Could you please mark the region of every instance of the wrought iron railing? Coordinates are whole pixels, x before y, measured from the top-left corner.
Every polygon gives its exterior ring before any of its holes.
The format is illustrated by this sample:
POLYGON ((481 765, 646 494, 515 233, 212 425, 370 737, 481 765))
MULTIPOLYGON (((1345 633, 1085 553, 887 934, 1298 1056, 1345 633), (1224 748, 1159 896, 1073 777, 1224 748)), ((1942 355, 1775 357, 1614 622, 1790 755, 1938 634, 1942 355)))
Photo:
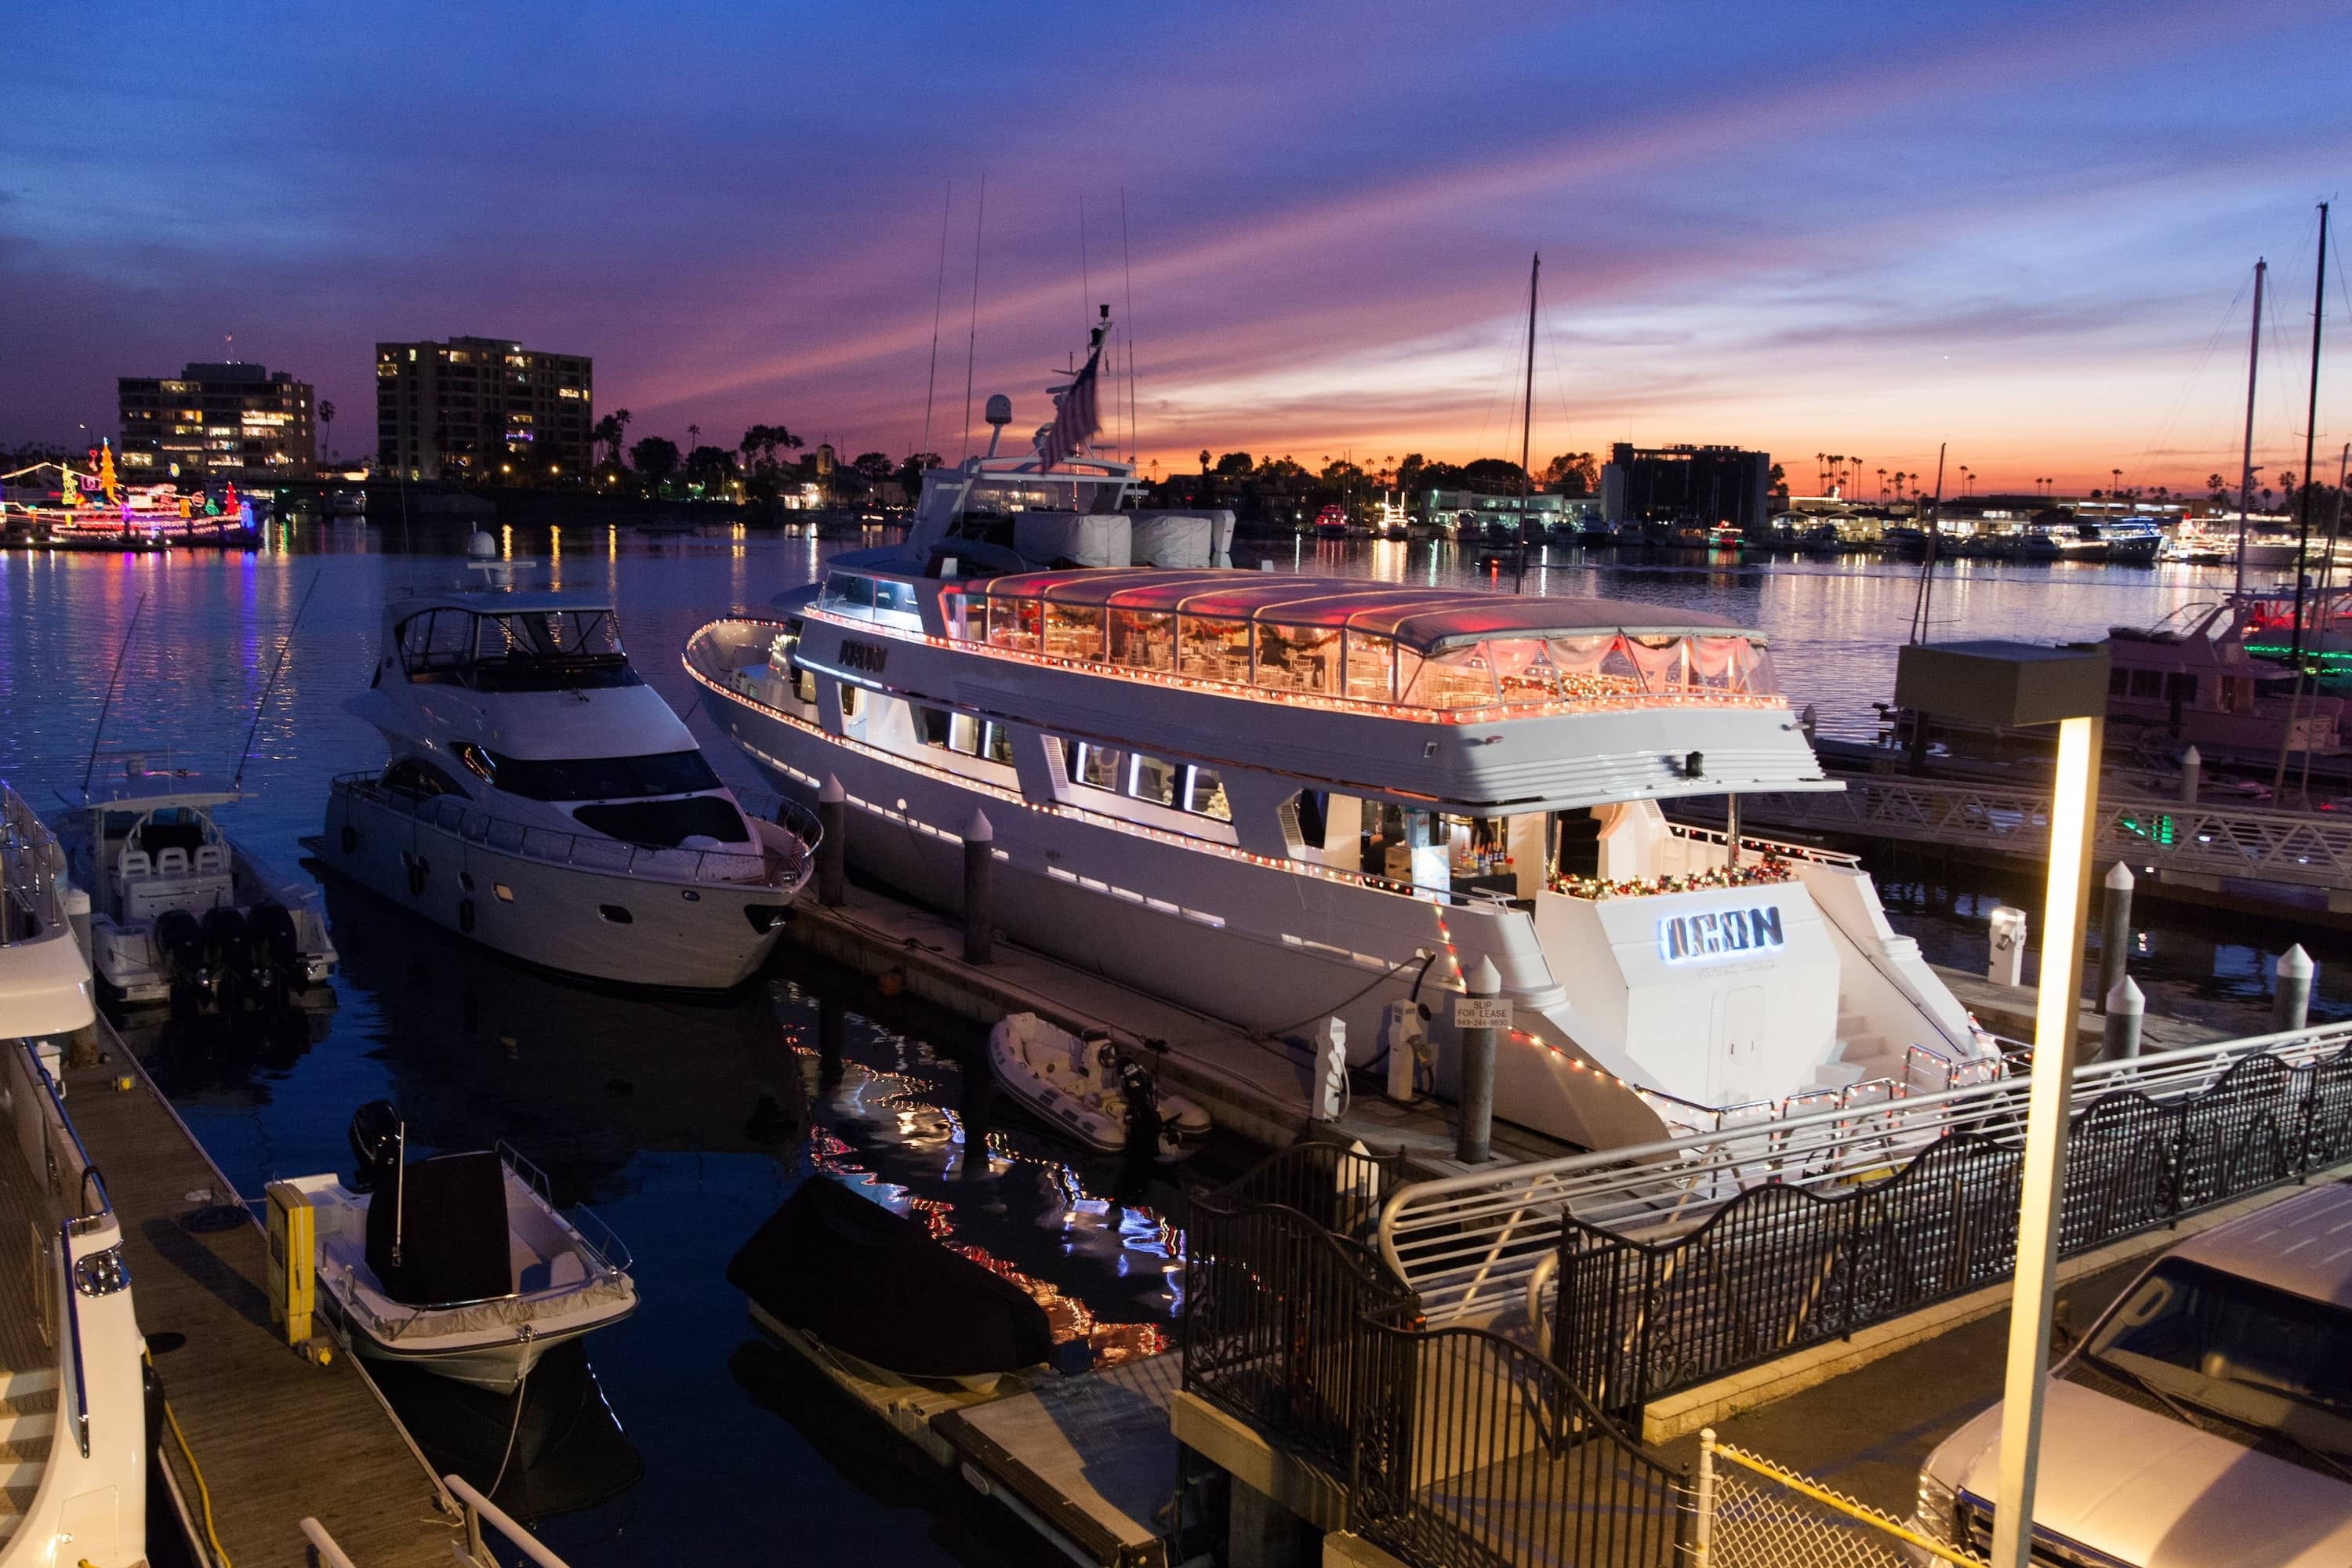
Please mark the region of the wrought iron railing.
MULTIPOLYGON (((1503 1310, 1516 1310, 1540 1260, 1556 1256, 1566 1219, 1655 1243, 1699 1229, 1721 1206, 1762 1185, 1785 1184, 1831 1195, 1874 1184, 1943 1140, 1974 1132, 2011 1136, 2023 1121, 2029 1080, 2012 1074, 1988 1081, 1750 1121, 1643 1145, 1490 1168, 1402 1186, 1385 1199, 1376 1237, 1384 1259, 1414 1289, 1432 1321, 1477 1321, 1503 1310)), ((2074 1076, 2078 1105, 2126 1090, 2168 1103, 2206 1093, 2247 1060, 2270 1057, 2287 1068, 2302 1068, 2352 1047, 2352 1025, 2341 1023, 2086 1066, 2074 1076)))
POLYGON ((603 836, 525 824, 487 813, 455 795, 429 795, 383 786, 375 773, 353 773, 334 778, 331 788, 487 849, 556 865, 667 882, 772 884, 792 889, 806 879, 822 831, 812 813, 783 797, 748 792, 738 796, 745 809, 783 827, 795 843, 790 849, 700 849, 640 845, 603 836))
MULTIPOLYGON (((1646 1237, 1570 1214, 1562 1219, 1550 1352, 1576 1384, 1614 1415, 1632 1415, 1647 1401, 2008 1279, 2014 1270, 2023 1118, 2014 1114, 1944 1135, 1882 1177, 1827 1192, 1779 1182, 1757 1186, 1715 1209, 1695 1229, 1646 1237)), ((2299 1062, 2268 1052, 2243 1057, 2210 1083, 2168 1097, 2141 1085, 2115 1086, 2088 1102, 2069 1126, 2058 1247, 2067 1257, 2352 1159, 2352 1045, 2299 1062)))
POLYGON ((1221 1192, 1194 1197, 1186 1235, 1185 1390, 1252 1424, 1343 1489, 1349 1527, 1414 1565, 1486 1568, 1559 1563, 1606 1568, 1667 1568, 1675 1560, 1686 1487, 1680 1468, 1629 1437, 1538 1353, 1476 1330, 1424 1328, 1414 1295, 1360 1239, 1394 1164, 1328 1145, 1286 1150, 1221 1192))

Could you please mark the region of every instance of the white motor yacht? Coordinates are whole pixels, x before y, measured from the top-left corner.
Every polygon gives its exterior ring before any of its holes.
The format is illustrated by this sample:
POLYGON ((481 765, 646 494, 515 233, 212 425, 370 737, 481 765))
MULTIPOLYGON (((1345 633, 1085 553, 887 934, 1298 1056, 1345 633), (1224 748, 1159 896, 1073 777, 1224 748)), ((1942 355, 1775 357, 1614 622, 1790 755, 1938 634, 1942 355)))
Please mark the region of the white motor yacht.
POLYGON ((129 752, 104 758, 80 804, 61 814, 59 832, 74 882, 90 896, 89 947, 102 997, 129 1007, 168 1003, 176 1009, 236 1008, 250 1000, 283 1004, 327 983, 338 963, 314 888, 308 880, 285 877, 222 831, 213 813, 244 798, 236 784, 129 752))
POLYGON ((310 1211, 317 1289, 351 1349, 372 1359, 400 1363, 494 1392, 510 1394, 553 1347, 626 1319, 637 1305, 628 1253, 610 1229, 585 1208, 559 1212, 543 1174, 509 1147, 407 1160, 404 1125, 389 1101, 362 1107, 348 1130, 361 1173, 352 1185, 330 1173, 272 1184, 272 1202, 303 1205, 310 1211))
POLYGON ((1133 469, 1091 458, 1048 467, 1041 453, 931 470, 905 547, 835 558, 823 582, 780 598, 775 616, 721 618, 694 634, 686 658, 717 721, 761 771, 803 800, 835 778, 851 806, 846 858, 867 876, 942 910, 961 905, 963 829, 982 810, 994 833, 994 921, 1017 941, 1250 1029, 1294 1037, 1337 1016, 1357 1064, 1405 1046, 1425 1012, 1439 1094, 1456 1092, 1458 1037, 1448 999, 1491 959, 1515 1020, 1495 1069, 1497 1114, 1590 1148, 1645 1142, 1676 1131, 1946 1087, 2000 1072, 2000 1055, 1884 910, 1852 858, 1675 825, 1661 802, 1833 788, 1776 686, 1763 635, 1710 616, 1663 607, 1222 570, 997 570, 969 548, 970 519, 1039 504, 1114 519, 1133 469))
POLYGON ((344 707, 380 731, 391 752, 384 769, 334 781, 319 851, 325 864, 442 926, 525 962, 593 980, 668 989, 725 990, 752 975, 778 941, 788 908, 814 868, 814 818, 785 800, 752 814, 724 786, 680 720, 628 663, 611 604, 594 595, 488 588, 400 597, 383 612, 382 651, 367 690, 344 707))
POLYGON ((0 1568, 46 1568, 78 1563, 110 1568, 145 1563, 149 1436, 141 1356, 143 1349, 119 1220, 67 1114, 60 1064, 73 1035, 95 1024, 90 968, 73 927, 78 913, 58 841, 18 795, 0 783, 0 1568))

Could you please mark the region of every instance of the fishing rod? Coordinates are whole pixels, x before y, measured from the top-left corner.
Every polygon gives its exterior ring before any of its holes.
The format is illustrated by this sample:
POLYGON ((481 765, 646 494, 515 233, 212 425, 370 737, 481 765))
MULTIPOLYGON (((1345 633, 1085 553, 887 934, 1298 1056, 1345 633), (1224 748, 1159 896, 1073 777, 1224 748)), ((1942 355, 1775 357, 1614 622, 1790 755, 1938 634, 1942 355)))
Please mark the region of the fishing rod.
POLYGON ((291 642, 320 582, 320 571, 314 570, 313 577, 282 642, 277 661, 256 707, 256 712, 231 782, 232 790, 237 788, 268 700, 290 651, 291 642))
POLYGON ((124 660, 140 618, 148 595, 142 592, 136 605, 113 666, 95 730, 81 786, 83 795, 87 797, 103 731, 124 660))

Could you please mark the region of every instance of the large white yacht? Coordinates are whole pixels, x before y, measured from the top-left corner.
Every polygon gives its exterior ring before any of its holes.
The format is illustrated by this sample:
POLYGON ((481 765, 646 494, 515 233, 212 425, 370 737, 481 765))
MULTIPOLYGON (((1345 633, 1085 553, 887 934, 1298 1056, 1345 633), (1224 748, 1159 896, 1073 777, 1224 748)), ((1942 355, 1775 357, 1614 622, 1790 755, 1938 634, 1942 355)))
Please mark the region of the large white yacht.
POLYGON ((1093 458, 1046 468, 1037 455, 932 470, 905 547, 836 558, 823 583, 780 598, 774 618, 722 618, 694 634, 685 658, 714 718, 762 772, 805 800, 835 777, 853 806, 846 855, 866 874, 941 909, 961 901, 961 834, 983 810, 994 834, 997 921, 1014 939, 1249 1028, 1291 1036, 1336 1015, 1360 1065, 1413 1030, 1406 1004, 1427 1007, 1437 1092, 1455 1092, 1457 1037, 1444 996, 1491 958, 1515 1016, 1495 1077, 1497 1114, 1591 1148, 1948 1085, 1998 1072, 1999 1054, 1882 910, 1870 880, 1849 858, 1675 826, 1659 809, 1673 798, 1832 788, 1776 686, 1764 637, 1708 616, 1656 606, 1208 569, 982 570, 1035 553, 975 542, 1153 521, 1119 509, 1134 471, 1093 458))
POLYGON ((402 596, 384 610, 382 649, 367 690, 344 706, 382 732, 391 754, 383 770, 336 779, 319 849, 324 863, 443 926, 528 963, 593 980, 668 989, 724 990, 751 976, 777 942, 787 910, 813 869, 814 818, 789 801, 774 801, 762 820, 723 785, 684 724, 628 663, 611 605, 597 596, 495 587, 402 596))
POLYGON ((148 1438, 139 1331, 121 1226, 98 1171, 89 1163, 67 1111, 60 1067, 73 1035, 95 1024, 90 968, 74 929, 76 912, 61 848, 23 800, 0 783, 0 1568, 47 1568, 74 1562, 111 1568, 144 1563, 148 1438))

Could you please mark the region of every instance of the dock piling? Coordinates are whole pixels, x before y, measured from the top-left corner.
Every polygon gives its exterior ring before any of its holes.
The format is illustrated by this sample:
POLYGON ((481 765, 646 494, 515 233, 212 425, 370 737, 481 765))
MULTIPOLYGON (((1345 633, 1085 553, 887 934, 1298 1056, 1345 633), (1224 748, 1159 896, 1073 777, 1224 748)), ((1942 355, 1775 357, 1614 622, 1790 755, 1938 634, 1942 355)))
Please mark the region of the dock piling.
POLYGON ((846 793, 835 775, 828 774, 819 787, 817 811, 822 835, 817 851, 817 899, 824 907, 841 907, 845 894, 845 842, 848 821, 846 793))
MULTIPOLYGON (((1459 1125, 1455 1157, 1464 1163, 1479 1164, 1490 1157, 1496 1031, 1491 1027, 1465 1027, 1460 1031, 1462 1058, 1459 1125)), ((1483 957, 1466 978, 1466 1001, 1486 1002, 1500 994, 1500 976, 1490 957, 1483 957)))
POLYGON ((992 828, 983 811, 976 808, 963 834, 963 891, 962 909, 965 963, 983 965, 992 962, 990 925, 990 874, 993 857, 992 828))
POLYGON ((2146 1004, 2143 992, 2126 973, 2105 994, 2102 1059, 2113 1060, 2135 1058, 2139 1054, 2146 1004))
POLYGON ((2293 945, 2276 960, 2273 1022, 2273 1032, 2298 1030, 2306 1027, 2309 1004, 2316 965, 2299 942, 2293 945))
POLYGON ((2103 1012, 2107 999, 2124 979, 2129 952, 2132 903, 2135 879, 2127 866, 2119 860, 2114 864, 2105 879, 2101 937, 2101 961, 2098 993, 2103 1012))
POLYGON ((2179 787, 2179 799, 2182 804, 2193 805, 2198 803, 2201 784, 2201 755, 2196 745, 2190 744, 2181 755, 2181 776, 2179 787))

